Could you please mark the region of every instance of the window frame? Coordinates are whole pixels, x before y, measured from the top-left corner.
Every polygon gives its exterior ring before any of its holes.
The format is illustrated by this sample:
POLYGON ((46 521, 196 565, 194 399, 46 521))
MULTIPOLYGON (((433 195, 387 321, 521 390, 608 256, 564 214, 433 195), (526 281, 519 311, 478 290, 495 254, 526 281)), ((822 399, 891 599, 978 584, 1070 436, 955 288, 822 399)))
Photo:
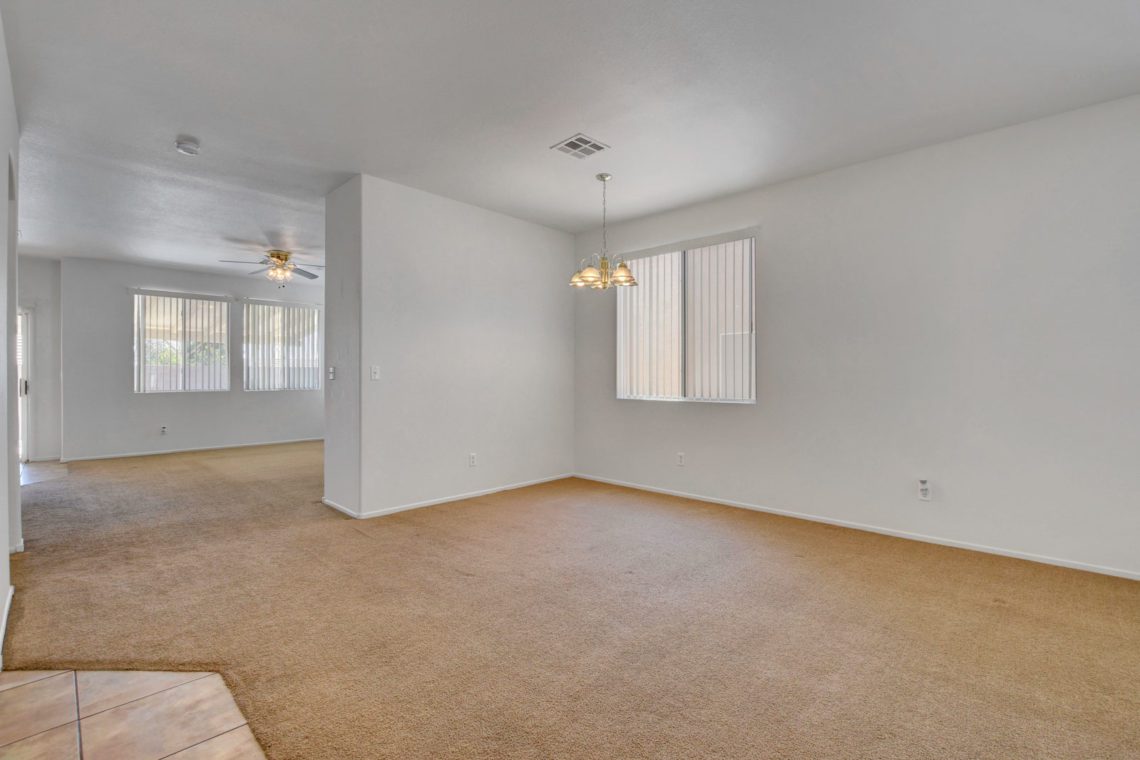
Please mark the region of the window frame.
POLYGON ((682 253, 679 285, 681 296, 680 351, 681 357, 680 397, 620 396, 622 362, 621 357, 616 355, 622 346, 621 326, 616 299, 614 317, 615 333, 615 398, 620 401, 644 401, 651 402, 750 405, 757 405, 756 338, 756 288, 758 268, 756 260, 761 228, 756 226, 710 236, 691 239, 620 254, 621 258, 630 263, 636 277, 636 263, 638 259, 668 253, 682 253), (703 398, 687 396, 687 386, 689 343, 688 335, 687 260, 685 255, 688 251, 743 240, 752 239, 751 266, 751 279, 748 301, 752 367, 750 374, 751 399, 703 398))
POLYGON ((200 393, 219 393, 230 392, 232 385, 232 342, 231 327, 233 298, 229 296, 210 294, 156 290, 140 288, 129 288, 132 328, 132 388, 134 394, 141 395, 200 393), (187 301, 211 301, 225 303, 225 315, 222 321, 225 329, 225 356, 224 369, 221 375, 224 380, 224 387, 214 388, 186 388, 190 364, 185 360, 186 356, 187 341, 181 340, 182 360, 181 364, 183 388, 147 390, 140 383, 144 364, 140 360, 140 337, 145 341, 144 330, 145 317, 140 321, 137 305, 139 296, 179 299, 184 302, 181 318, 183 322, 183 336, 187 328, 185 317, 187 301))

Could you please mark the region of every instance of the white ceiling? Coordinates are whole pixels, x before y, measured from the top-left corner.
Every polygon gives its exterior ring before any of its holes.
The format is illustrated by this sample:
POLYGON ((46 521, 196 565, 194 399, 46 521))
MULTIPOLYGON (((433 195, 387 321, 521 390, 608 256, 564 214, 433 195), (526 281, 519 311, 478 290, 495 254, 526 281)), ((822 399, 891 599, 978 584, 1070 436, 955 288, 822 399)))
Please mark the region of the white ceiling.
POLYGON ((354 172, 364 172, 572 232, 597 225, 599 200, 595 172, 612 171, 611 214, 615 220, 657 211, 787 178, 1140 92, 1140 4, 1132 0, 715 0, 336 0, 0 0, 22 127, 21 242, 26 253, 148 259, 204 268, 273 242, 320 253, 323 243, 323 195, 354 172), (579 130, 611 145, 613 150, 581 161, 547 148, 579 130), (203 155, 189 160, 171 149, 178 132, 199 136, 203 155))

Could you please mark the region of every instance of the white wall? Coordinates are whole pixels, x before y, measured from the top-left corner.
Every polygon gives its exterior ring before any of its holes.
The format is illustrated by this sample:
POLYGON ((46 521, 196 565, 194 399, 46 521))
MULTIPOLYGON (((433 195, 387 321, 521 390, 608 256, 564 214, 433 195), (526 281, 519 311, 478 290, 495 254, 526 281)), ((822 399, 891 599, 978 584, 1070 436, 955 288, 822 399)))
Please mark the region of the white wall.
MULTIPOLYGON (((0 430, 6 430, 0 445, 0 493, 5 501, 3 518, 0 522, 0 546, 18 547, 21 540, 19 486, 17 454, 17 429, 15 381, 16 245, 16 211, 18 188, 11 180, 18 177, 18 150, 19 132, 4 33, 0 22, 0 148, 8 159, 5 171, 9 197, 7 213, 0 215, 0 260, 4 261, 0 269, 0 323, 6 336, 7 371, 0 374, 0 430)), ((0 628, 4 625, 10 588, 10 570, 8 562, 0 562, 0 628)))
POLYGON ((230 330, 231 364, 230 390, 226 392, 134 394, 133 390, 133 303, 129 288, 313 303, 323 302, 323 287, 293 283, 281 290, 262 277, 232 277, 104 261, 65 259, 62 263, 61 286, 62 358, 62 458, 66 460, 319 438, 323 435, 323 391, 243 392, 240 358, 241 305, 231 305, 230 330), (169 429, 165 436, 159 432, 164 424, 169 429))
POLYGON ((31 369, 29 403, 28 457, 33 461, 57 460, 60 455, 60 384, 61 362, 60 321, 60 260, 19 256, 18 265, 18 300, 20 309, 30 312, 31 325, 30 344, 28 348, 31 369))
POLYGON ((361 430, 360 397, 362 380, 360 372, 361 310, 361 248, 362 178, 358 175, 328 195, 326 202, 326 259, 325 365, 334 368, 336 378, 326 381, 325 407, 326 425, 324 469, 324 499, 351 513, 359 513, 361 501, 361 430))
MULTIPOLYGON (((614 251, 639 249, 759 225, 757 276, 758 403, 754 406, 615 401, 614 294, 577 293, 576 466, 583 474, 1054 560, 1122 574, 1140 575, 1140 296, 1140 129, 1139 96, 762 189, 612 227, 609 236, 614 251), (917 477, 932 478, 935 500, 926 504, 915 499, 917 477), (675 453, 684 451, 687 464, 676 467, 675 453)), ((598 238, 593 232, 577 239, 580 256, 591 252, 598 238)), ((610 196, 619 207, 622 189, 616 180, 610 196)))
MULTIPOLYGON (((371 514, 567 474, 573 468, 573 300, 565 281, 573 267, 573 240, 570 235, 365 175, 362 179, 360 389, 361 464, 360 513, 371 514), (477 467, 468 467, 468 453, 477 453, 477 467), (369 379, 371 366, 378 367, 378 379, 369 379)), ((330 198, 325 228, 334 225, 336 192, 330 198)), ((344 201, 358 203, 349 193, 344 201)))

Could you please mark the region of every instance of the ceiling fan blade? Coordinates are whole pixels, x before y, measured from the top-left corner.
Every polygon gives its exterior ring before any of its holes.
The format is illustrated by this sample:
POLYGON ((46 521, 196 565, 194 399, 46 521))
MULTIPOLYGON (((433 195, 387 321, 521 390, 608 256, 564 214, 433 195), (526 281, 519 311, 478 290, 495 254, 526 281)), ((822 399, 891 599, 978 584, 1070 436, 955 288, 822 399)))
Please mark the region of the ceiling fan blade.
POLYGON ((294 268, 292 273, 297 274, 309 279, 317 279, 319 275, 307 271, 303 269, 298 268, 294 268))
POLYGON ((254 264, 258 264, 263 262, 261 261, 248 261, 226 260, 219 260, 219 263, 230 263, 247 265, 254 264))
POLYGON ((326 266, 324 265, 317 265, 306 263, 302 266, 304 266, 308 268, 326 268, 326 266))
POLYGON ((267 266, 262 268, 248 273, 248 274, 253 275, 259 274, 264 272, 270 269, 272 267, 268 266, 267 266))

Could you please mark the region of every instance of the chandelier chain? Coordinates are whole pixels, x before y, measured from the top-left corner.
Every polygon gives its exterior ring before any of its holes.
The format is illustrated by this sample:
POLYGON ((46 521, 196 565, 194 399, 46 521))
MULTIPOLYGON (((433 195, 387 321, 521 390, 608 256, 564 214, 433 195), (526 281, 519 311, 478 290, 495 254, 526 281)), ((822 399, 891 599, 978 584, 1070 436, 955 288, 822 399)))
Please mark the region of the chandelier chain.
POLYGON ((606 225, 607 217, 607 181, 602 181, 603 197, 603 211, 602 240, 602 255, 605 256, 608 250, 607 241, 607 229, 606 225))

